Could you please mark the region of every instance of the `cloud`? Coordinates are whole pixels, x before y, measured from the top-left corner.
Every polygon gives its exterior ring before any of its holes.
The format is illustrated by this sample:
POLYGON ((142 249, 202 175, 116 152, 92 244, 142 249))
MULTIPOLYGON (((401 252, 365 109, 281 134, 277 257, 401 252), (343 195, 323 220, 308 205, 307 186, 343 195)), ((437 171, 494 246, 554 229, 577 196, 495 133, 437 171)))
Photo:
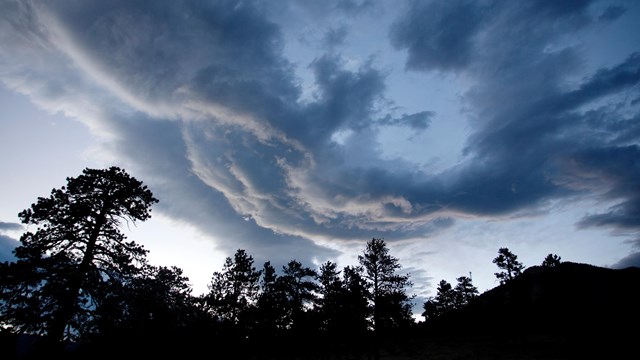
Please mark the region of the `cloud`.
POLYGON ((0 262, 9 261, 15 261, 15 257, 13 254, 13 250, 20 244, 17 240, 5 235, 0 234, 0 262))
POLYGON ((625 7, 618 5, 611 5, 606 8, 598 18, 598 20, 605 22, 610 22, 615 20, 622 16, 627 10, 625 7))
POLYGON ((388 116, 380 120, 379 123, 386 126, 407 126, 415 130, 421 131, 427 129, 431 123, 432 119, 435 115, 435 112, 431 111, 423 111, 418 113, 410 114, 404 114, 398 118, 393 118, 388 116))
POLYGON ((608 190, 601 197, 619 203, 609 208, 605 213, 586 215, 577 225, 581 227, 607 227, 615 229, 640 232, 640 190, 636 187, 640 180, 640 147, 636 145, 629 145, 625 146, 616 146, 591 149, 576 155, 574 159, 581 176, 587 178, 592 182, 604 183, 604 188, 608 190))
POLYGON ((0 222, 0 262, 7 261, 14 261, 15 257, 13 254, 13 250, 20 244, 18 240, 10 236, 6 235, 6 233, 11 232, 16 232, 21 231, 24 229, 23 225, 16 223, 0 222))
POLYGON ((395 49, 407 49, 408 53, 406 68, 413 70, 429 70, 433 69, 447 71, 467 67, 475 55, 475 39, 484 19, 484 13, 488 10, 478 2, 461 0, 462 1, 431 2, 413 1, 404 15, 394 23, 389 36, 395 49))
MULTIPOLYGON (((187 2, 177 1, 169 3, 127 2, 38 3, 17 8, 6 5, 0 45, 9 50, 0 55, 1 79, 46 108, 80 119, 105 138, 104 151, 153 186, 162 214, 197 225, 204 233, 215 234, 217 245, 229 252, 241 247, 272 260, 334 256, 339 245, 376 236, 396 240, 432 237, 452 227, 460 217, 501 217, 542 209, 553 201, 592 195, 604 184, 607 190, 596 195, 621 205, 583 220, 582 226, 619 226, 633 222, 638 197, 632 188, 639 130, 636 119, 638 91, 639 58, 636 54, 585 76, 582 51, 567 39, 594 23, 588 2, 412 2, 391 28, 390 39, 397 50, 407 50, 406 68, 413 71, 437 71, 462 77, 470 84, 461 96, 470 133, 461 162, 439 173, 426 173, 410 161, 384 159, 378 137, 389 126, 404 126, 416 133, 431 131, 435 112, 427 107, 398 115, 398 106, 388 95, 389 70, 377 67, 373 58, 355 61, 340 53, 318 54, 310 64, 296 64, 287 59, 282 28, 265 15, 263 2, 187 2), (296 71, 307 65, 310 95, 303 98, 303 85, 296 71)), ((335 26, 323 32, 333 45, 343 42, 349 34, 335 26)), ((366 3, 344 2, 364 16, 366 3)), ((335 2, 326 12, 338 9, 335 2)))
POLYGON ((640 267, 640 252, 635 252, 637 253, 633 253, 622 259, 615 264, 611 266, 611 268, 618 269, 623 269, 629 267, 640 267))
POLYGON ((24 228, 22 224, 15 223, 1 222, 0 220, 0 232, 11 231, 20 231, 24 228))
POLYGON ((504 2, 483 2, 462 0, 444 2, 436 1, 411 1, 406 11, 394 23, 390 32, 391 43, 397 50, 407 50, 406 68, 410 70, 423 71, 437 70, 445 72, 450 71, 455 72, 477 66, 478 61, 500 62, 512 60, 506 58, 498 59, 492 56, 491 51, 509 51, 508 57, 517 57, 516 51, 526 56, 527 48, 541 41, 549 40, 553 36, 558 37, 562 31, 575 29, 586 25, 590 20, 587 11, 590 1, 573 1, 569 2, 539 1, 522 3, 504 2))
POLYGON ((322 41, 327 48, 332 49, 341 45, 345 43, 348 33, 347 26, 343 25, 336 28, 332 28, 327 31, 324 35, 322 41))
POLYGON ((384 74, 367 64, 354 71, 344 69, 341 58, 334 56, 323 56, 315 60, 311 65, 315 78, 317 89, 315 101, 304 109, 308 125, 310 130, 303 136, 308 136, 304 143, 313 143, 318 139, 326 142, 334 132, 342 128, 348 128, 357 130, 371 126, 371 117, 374 113, 377 102, 382 100, 381 96, 385 89, 384 74))
POLYGON ((367 10, 375 6, 375 1, 371 0, 338 0, 336 3, 336 8, 344 11, 349 14, 357 14, 367 10))

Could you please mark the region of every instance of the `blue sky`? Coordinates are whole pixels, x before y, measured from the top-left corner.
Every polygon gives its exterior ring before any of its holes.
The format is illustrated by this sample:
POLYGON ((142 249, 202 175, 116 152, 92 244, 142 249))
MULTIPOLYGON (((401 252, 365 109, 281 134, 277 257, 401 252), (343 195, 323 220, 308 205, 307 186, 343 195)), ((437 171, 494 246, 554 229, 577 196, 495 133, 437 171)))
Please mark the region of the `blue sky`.
POLYGON ((149 248, 152 263, 182 267, 198 293, 205 291, 212 272, 221 269, 224 258, 242 247, 260 264, 268 259, 277 265, 296 258, 311 267, 330 259, 342 266, 354 264, 366 241, 381 236, 411 276, 418 302, 435 293, 436 283, 472 273, 474 283, 482 292, 497 285, 492 260, 500 247, 509 247, 526 266, 539 265, 549 252, 565 260, 615 268, 640 264, 640 3, 633 1, 127 1, 8 1, 0 2, 0 166, 0 256, 9 260, 22 230, 17 213, 86 167, 120 166, 149 186, 159 200, 151 220, 125 229, 129 237, 149 248))

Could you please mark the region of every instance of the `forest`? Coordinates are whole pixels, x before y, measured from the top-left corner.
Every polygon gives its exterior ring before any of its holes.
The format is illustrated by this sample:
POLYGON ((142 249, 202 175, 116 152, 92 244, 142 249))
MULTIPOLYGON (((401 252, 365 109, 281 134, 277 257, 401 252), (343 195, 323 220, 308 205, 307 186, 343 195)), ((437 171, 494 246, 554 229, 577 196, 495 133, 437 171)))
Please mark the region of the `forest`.
MULTIPOLYGON (((15 358, 40 358, 57 354, 70 358, 98 355, 123 357, 154 356, 192 358, 204 353, 232 354, 236 359, 326 359, 393 358, 392 353, 405 351, 417 337, 433 334, 434 324, 442 332, 460 321, 460 314, 481 303, 481 297, 469 276, 458 277, 455 286, 442 279, 438 284, 436 294, 422 304, 424 321, 416 322, 412 313, 415 296, 410 293, 412 284, 409 274, 403 273, 399 259, 392 255, 384 239, 371 238, 358 257, 358 265, 341 268, 329 260, 315 269, 293 259, 277 270, 269 261, 256 265, 252 256, 242 248, 226 259, 222 269, 213 273, 206 294, 195 296, 181 268, 150 265, 146 258, 148 251, 133 241, 128 241, 119 228, 123 222, 134 223, 150 219, 152 205, 159 202, 144 184, 119 167, 106 169, 85 169, 80 176, 67 178, 67 185, 36 201, 32 206, 18 214, 22 222, 30 226, 20 239, 20 244, 14 251, 17 261, 0 263, 0 345, 15 358)), ((508 248, 500 248, 494 262, 499 270, 495 275, 503 288, 523 278, 524 267, 508 248)), ((539 268, 552 269, 561 267, 561 257, 549 253, 539 268)), ((479 313, 488 314, 486 303, 479 313)))

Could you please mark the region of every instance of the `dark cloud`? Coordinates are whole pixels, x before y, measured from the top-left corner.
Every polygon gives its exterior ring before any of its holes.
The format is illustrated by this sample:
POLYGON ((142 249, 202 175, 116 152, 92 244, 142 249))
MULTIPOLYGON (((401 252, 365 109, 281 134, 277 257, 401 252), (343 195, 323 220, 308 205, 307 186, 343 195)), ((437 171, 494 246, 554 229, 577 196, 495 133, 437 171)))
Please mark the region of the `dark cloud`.
POLYGON ((20 244, 18 240, 3 233, 10 232, 23 231, 24 227, 22 224, 5 222, 0 222, 0 262, 7 261, 14 261, 15 257, 13 254, 13 250, 20 244))
POLYGON ((24 229, 23 225, 18 223, 14 223, 2 222, 0 220, 0 232, 7 231, 20 231, 24 229))
POLYGON ((9 261, 14 261, 15 257, 13 254, 13 250, 20 244, 17 240, 8 236, 0 234, 0 262, 9 261))
POLYGON ((475 55, 475 46, 474 39, 477 35, 488 9, 477 1, 455 0, 457 1, 413 1, 405 15, 396 21, 390 33, 392 43, 396 49, 407 49, 408 55, 406 67, 412 70, 453 70, 465 67, 472 61, 475 55))
POLYGON ((304 143, 314 146, 318 144, 325 145, 336 131, 342 129, 349 129, 358 130, 371 126, 376 103, 383 100, 382 95, 385 88, 385 75, 368 64, 365 64, 356 71, 347 71, 342 65, 342 60, 335 56, 324 56, 317 59, 311 64, 315 77, 315 81, 318 89, 315 101, 302 109, 306 133, 298 135, 303 137, 304 143))
POLYGON ((598 18, 598 20, 605 22, 609 22, 614 21, 623 15, 627 10, 625 7, 618 5, 612 5, 605 8, 605 9, 598 18))
POLYGON ((357 14, 370 9, 375 6, 375 0, 336 0, 336 8, 344 11, 349 14, 357 14))
POLYGON ((588 11, 591 1, 559 1, 501 2, 458 0, 445 2, 437 1, 411 1, 405 13, 396 20, 391 29, 390 38, 392 45, 398 50, 407 50, 406 68, 412 70, 427 71, 431 70, 450 71, 460 71, 471 66, 475 67, 486 61, 494 66, 504 67, 507 62, 524 60, 529 64, 532 59, 522 59, 530 55, 527 51, 529 47, 547 46, 556 37, 561 37, 563 31, 572 31, 585 26, 591 21, 588 11), (490 52, 502 53, 508 57, 496 58, 490 52))
POLYGON ((549 19, 564 18, 570 18, 581 17, 584 11, 588 8, 590 4, 595 2, 592 0, 577 0, 561 1, 561 2, 550 0, 537 0, 517 5, 523 7, 522 15, 535 16, 539 15, 549 19))
POLYGON ((166 4, 133 1, 104 4, 88 2, 77 6, 51 6, 50 11, 58 16, 77 47, 95 68, 124 85, 125 90, 146 102, 174 102, 190 86, 207 84, 207 96, 219 98, 229 106, 234 105, 228 97, 241 91, 248 91, 247 98, 252 99, 252 93, 264 92, 262 80, 268 77, 272 96, 286 98, 293 89, 278 86, 284 82, 288 87, 286 72, 279 71, 287 66, 286 62, 280 55, 283 45, 277 26, 264 18, 259 9, 250 2, 240 3, 234 1, 208 2, 177 1, 166 4))
MULTIPOLYGON (((46 33, 22 33, 18 25, 8 28, 31 42, 4 43, 22 51, 26 43, 57 55, 34 76, 20 79, 37 100, 68 104, 74 117, 88 114, 97 131, 104 131, 112 141, 109 150, 153 186, 162 214, 194 224, 207 234, 215 234, 218 246, 230 253, 239 247, 277 262, 295 258, 309 263, 312 257, 330 257, 336 253, 317 244, 380 236, 392 240, 426 237, 453 227, 457 216, 500 216, 535 209, 553 200, 593 193, 604 186, 608 190, 597 195, 619 204, 607 211, 583 219, 582 226, 635 227, 638 213, 637 174, 637 114, 632 99, 638 99, 639 55, 632 55, 613 66, 597 70, 582 79, 583 56, 578 46, 561 45, 568 37, 592 23, 588 1, 482 2, 463 1, 411 2, 406 12, 395 21, 390 36, 395 48, 407 51, 407 69, 462 74, 470 87, 462 96, 471 134, 461 163, 438 174, 426 173, 407 161, 384 159, 377 136, 388 126, 405 126, 416 132, 430 131, 434 112, 425 110, 397 116, 394 101, 387 98, 387 75, 370 61, 349 64, 338 52, 317 57, 309 66, 312 90, 305 100, 295 66, 287 60, 280 26, 266 17, 261 2, 124 2, 49 3, 32 7, 29 19, 46 33), (37 24, 39 18, 54 20, 37 24)), ((1 60, 12 67, 5 71, 19 77, 39 62, 34 55, 1 60)), ((345 28, 332 28, 325 39, 336 45, 345 40, 345 28)), ((368 2, 340 2, 350 9, 364 9, 368 2)), ((313 2, 299 5, 308 8, 329 6, 313 2)))
POLYGON ((611 266, 611 268, 618 269, 622 269, 630 267, 640 267, 640 252, 636 252, 636 253, 631 254, 622 259, 615 264, 611 266))
POLYGON ((343 25, 336 28, 332 28, 327 31, 324 35, 322 41, 324 45, 330 49, 337 47, 344 44, 346 40, 348 33, 347 26, 343 25))
POLYGON ((637 229, 640 228, 640 199, 636 198, 616 205, 609 208, 608 212, 602 214, 588 215, 578 223, 579 226, 584 227, 603 226, 608 227, 637 229))
POLYGON ((577 224, 581 227, 610 227, 615 229, 640 231, 640 189, 638 185, 640 181, 640 148, 637 144, 628 146, 608 147, 587 150, 574 156, 573 160, 576 167, 575 171, 585 178, 589 178, 591 182, 596 181, 604 188, 609 190, 601 196, 611 201, 620 201, 615 205, 609 208, 605 213, 588 215, 577 224))
MULTIPOLYGON (((258 265, 269 259, 275 265, 285 263, 293 258, 310 265, 314 259, 330 259, 337 254, 333 251, 316 245, 308 239, 289 234, 279 233, 269 224, 258 225, 251 215, 261 215, 257 210, 250 211, 244 208, 238 208, 236 196, 251 196, 251 192, 239 190, 226 194, 224 186, 215 184, 211 173, 203 173, 226 168, 223 164, 203 164, 202 161, 216 160, 227 148, 223 146, 220 153, 216 153, 212 148, 201 149, 194 146, 201 146, 201 139, 193 139, 194 134, 207 133, 207 129, 193 124, 185 128, 178 122, 160 122, 139 113, 135 119, 122 119, 115 123, 117 132, 122 136, 122 140, 114 145, 113 151, 126 159, 127 154, 135 153, 141 155, 131 160, 141 179, 145 181, 160 200, 156 207, 158 211, 171 217, 194 225, 205 234, 215 234, 216 246, 221 250, 230 254, 239 249, 246 249, 248 253, 252 254, 258 265), (205 155, 195 154, 199 151, 204 151, 205 155)), ((270 166, 253 164, 249 167, 257 167, 262 171, 267 171, 270 166)), ((264 180, 265 187, 270 183, 264 180)), ((229 181, 234 179, 230 176, 229 181)))
POLYGON ((557 105, 553 104, 553 100, 548 100, 545 107, 551 111, 560 111, 569 108, 574 108, 587 102, 596 100, 601 97, 616 93, 627 88, 632 87, 640 82, 640 53, 633 53, 624 61, 620 64, 612 68, 600 69, 578 89, 556 99, 557 105))
MULTIPOLYGON (((587 216, 580 222, 580 226, 600 226, 638 228, 638 192, 632 184, 638 184, 636 146, 625 146, 638 141, 635 118, 623 115, 629 110, 626 99, 635 99, 640 78, 638 54, 633 54, 615 66, 600 69, 573 87, 567 87, 567 80, 582 66, 581 54, 576 47, 558 47, 549 52, 549 46, 594 22, 590 12, 591 1, 569 1, 502 2, 490 3, 458 1, 454 2, 412 2, 405 14, 395 22, 390 38, 396 48, 408 50, 407 69, 415 70, 464 71, 478 82, 464 95, 472 115, 472 133, 466 147, 467 162, 440 175, 447 187, 418 186, 418 190, 408 197, 414 204, 436 203, 445 208, 466 213, 493 215, 506 214, 542 205, 549 200, 572 196, 605 188, 604 198, 611 200, 618 199, 619 203, 604 213, 587 216)), ((610 17, 620 16, 622 9, 612 8, 605 11, 610 17)))
POLYGON ((422 111, 422 112, 411 114, 403 114, 400 118, 395 118, 388 116, 380 120, 379 123, 386 126, 407 126, 415 130, 420 131, 424 130, 428 128, 435 114, 433 111, 422 111))

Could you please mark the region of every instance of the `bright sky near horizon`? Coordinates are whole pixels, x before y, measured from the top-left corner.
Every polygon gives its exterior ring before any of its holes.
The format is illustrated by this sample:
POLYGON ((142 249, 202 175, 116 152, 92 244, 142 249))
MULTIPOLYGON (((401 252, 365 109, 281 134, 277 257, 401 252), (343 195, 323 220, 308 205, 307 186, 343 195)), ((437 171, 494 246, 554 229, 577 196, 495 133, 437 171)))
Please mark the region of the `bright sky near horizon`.
POLYGON ((354 264, 370 238, 383 238, 413 280, 418 305, 434 293, 437 282, 470 274, 481 292, 496 286, 494 258, 500 246, 510 248, 526 266, 539 265, 548 253, 558 254, 563 260, 612 267, 640 266, 640 1, 384 1, 380 0, 280 1, 28 1, 0 0, 0 259, 9 260, 23 228, 16 214, 87 167, 119 166, 147 185, 159 200, 149 221, 125 229, 130 239, 146 246, 152 264, 181 266, 197 293, 204 292, 213 272, 221 269, 224 258, 241 248, 253 256, 259 268, 268 259, 278 267, 295 258, 312 267, 330 259, 342 266, 354 264))

